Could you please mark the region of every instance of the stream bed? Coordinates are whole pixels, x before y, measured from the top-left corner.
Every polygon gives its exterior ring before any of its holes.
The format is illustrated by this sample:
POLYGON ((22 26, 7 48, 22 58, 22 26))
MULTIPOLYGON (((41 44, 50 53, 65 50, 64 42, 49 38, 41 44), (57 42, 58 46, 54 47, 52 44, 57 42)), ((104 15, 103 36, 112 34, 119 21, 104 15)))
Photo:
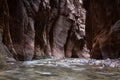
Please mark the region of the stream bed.
POLYGON ((0 73, 0 80, 120 80, 120 69, 119 67, 115 67, 116 65, 112 63, 110 64, 109 60, 103 62, 103 61, 96 60, 80 59, 43 59, 41 60, 28 61, 22 62, 8 62, 9 68, 5 70, 1 70, 0 73), (107 65, 109 64, 110 66, 107 65))

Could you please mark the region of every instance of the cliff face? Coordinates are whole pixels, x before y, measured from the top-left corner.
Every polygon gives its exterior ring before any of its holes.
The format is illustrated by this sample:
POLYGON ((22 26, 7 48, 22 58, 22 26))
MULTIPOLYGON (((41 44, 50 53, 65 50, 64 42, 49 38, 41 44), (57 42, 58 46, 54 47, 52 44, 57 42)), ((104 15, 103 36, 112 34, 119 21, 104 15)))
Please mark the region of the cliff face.
POLYGON ((80 1, 76 0, 55 0, 51 1, 51 0, 49 1, 43 1, 40 5, 40 7, 37 16, 35 24, 36 35, 35 40, 36 38, 36 51, 39 51, 36 53, 41 54, 39 53, 45 54, 45 57, 51 57, 49 56, 58 57, 71 57, 73 53, 74 54, 79 58, 78 53, 81 53, 83 47, 85 42, 83 38, 84 38, 84 31, 85 25, 84 27, 85 17, 85 10, 81 7, 82 3, 80 1), (79 45, 76 45, 77 44, 79 45))
POLYGON ((8 0, 9 14, 9 18, 10 16, 9 21, 10 30, 11 38, 13 43, 13 47, 15 50, 16 55, 17 53, 17 58, 20 60, 31 60, 33 58, 34 54, 34 45, 35 39, 34 41, 35 35, 34 25, 35 21, 35 17, 38 11, 40 1, 38 0, 10 0, 12 1, 8 0))
POLYGON ((85 19, 85 11, 82 7, 82 2, 81 2, 78 0, 51 0, 47 1, 44 1, 40 3, 40 5, 39 10, 35 19, 35 30, 36 34, 35 39, 35 48, 36 54, 37 56, 42 55, 44 55, 44 57, 51 57, 51 56, 60 58, 67 57, 72 57, 72 55, 73 53, 73 56, 80 57, 82 56, 82 51, 85 43, 84 36, 85 36, 84 32, 85 26, 84 27, 85 19))
MULTIPOLYGON (((1 45, 2 45, 6 45, 9 50, 14 58, 17 60, 29 60, 36 59, 54 57, 61 58, 68 57, 66 58, 75 57, 88 57, 88 50, 86 49, 86 45, 90 51, 91 58, 103 59, 110 58, 119 58, 120 56, 120 35, 119 37, 120 31, 120 20, 119 22, 120 16, 120 10, 119 6, 120 2, 119 0, 111 1, 113 0, 104 0, 106 1, 100 0, 1 0, 0 3, 0 41, 1 45)), ((5 50, 3 46, 2 47, 1 49, 5 50)), ((9 54, 9 52, 5 52, 5 53, 9 54)))
POLYGON ((5 55, 11 54, 10 53, 6 47, 3 43, 3 41, 2 43, 3 37, 4 29, 8 27, 7 24, 6 26, 4 22, 8 20, 5 19, 6 15, 3 13, 7 13, 6 2, 6 0, 1 0, 0 3, 0 67, 2 68, 3 65, 6 65, 6 60, 5 62, 6 58, 5 60, 5 55))
POLYGON ((119 58, 120 56, 120 35, 119 37, 120 33, 120 24, 119 26, 120 22, 119 20, 120 18, 120 1, 118 0, 112 1, 114 0, 84 0, 85 3, 84 6, 85 7, 87 11, 86 24, 86 35, 87 45, 88 47, 91 51, 91 57, 94 58, 100 59, 102 58, 106 59, 107 58, 119 58))
POLYGON ((84 33, 85 25, 84 27, 85 21, 85 11, 82 7, 82 1, 80 0, 7 0, 6 4, 8 4, 6 9, 8 9, 6 13, 7 13, 5 24, 7 24, 6 27, 3 32, 4 32, 2 41, 8 48, 14 57, 15 58, 19 60, 31 60, 34 58, 38 58, 56 57, 60 58, 67 57, 84 57, 84 54, 88 53, 86 52, 88 51, 84 48, 85 46, 85 31, 84 33))

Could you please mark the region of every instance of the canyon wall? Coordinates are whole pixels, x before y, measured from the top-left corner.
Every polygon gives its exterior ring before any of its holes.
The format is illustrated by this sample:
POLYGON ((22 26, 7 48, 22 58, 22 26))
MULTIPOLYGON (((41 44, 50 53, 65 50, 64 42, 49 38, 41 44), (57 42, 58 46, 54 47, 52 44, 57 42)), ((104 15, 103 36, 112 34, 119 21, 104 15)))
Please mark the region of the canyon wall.
POLYGON ((93 58, 99 59, 114 58, 119 58, 120 56, 120 35, 119 37, 120 31, 120 25, 119 27, 120 22, 119 17, 120 19, 120 1, 118 0, 112 1, 114 0, 59 0, 1 0, 0 3, 0 39, 1 49, 1 53, 9 55, 13 57, 17 60, 28 60, 46 58, 50 58, 54 57, 59 58, 88 58, 90 52, 90 57, 93 58), (88 48, 89 50, 86 49, 88 48))
POLYGON ((86 10, 87 11, 86 16, 86 33, 87 47, 89 48, 90 52, 91 58, 101 59, 112 58, 119 58, 120 56, 120 20, 119 22, 120 16, 120 0, 114 0, 116 1, 110 0, 84 0, 84 7, 86 10))
MULTIPOLYGON (((54 57, 59 58, 63 58, 68 57, 66 58, 77 57, 86 57, 86 53, 88 58, 89 55, 87 54, 88 52, 87 48, 86 50, 85 41, 85 16, 85 9, 83 8, 82 7, 83 2, 80 0, 8 0, 7 3, 8 3, 9 13, 9 29, 8 34, 10 34, 9 39, 11 39, 12 47, 12 51, 9 47, 7 38, 4 38, 4 42, 7 46, 13 55, 15 55, 18 59, 19 60, 32 60, 34 57, 34 59, 49 58, 54 57)), ((7 35, 7 30, 6 33, 7 35)))

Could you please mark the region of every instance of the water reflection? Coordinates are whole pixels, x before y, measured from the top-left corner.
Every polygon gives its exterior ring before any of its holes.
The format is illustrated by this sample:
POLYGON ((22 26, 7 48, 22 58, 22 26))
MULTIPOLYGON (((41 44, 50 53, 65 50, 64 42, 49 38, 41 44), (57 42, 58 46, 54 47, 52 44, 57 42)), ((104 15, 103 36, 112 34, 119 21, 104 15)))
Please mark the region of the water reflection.
POLYGON ((0 72, 0 80, 120 80, 120 72, 119 68, 104 67, 102 66, 89 65, 88 62, 90 60, 80 59, 62 59, 64 60, 58 59, 46 59, 42 60, 31 61, 23 62, 15 62, 7 63, 12 67, 7 70, 4 70, 0 72))

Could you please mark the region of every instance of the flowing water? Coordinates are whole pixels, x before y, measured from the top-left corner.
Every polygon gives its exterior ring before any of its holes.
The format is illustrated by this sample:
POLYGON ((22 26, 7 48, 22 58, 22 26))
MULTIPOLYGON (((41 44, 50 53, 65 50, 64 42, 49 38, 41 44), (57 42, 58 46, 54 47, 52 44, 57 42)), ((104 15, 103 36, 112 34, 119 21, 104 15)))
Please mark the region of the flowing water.
POLYGON ((120 80, 120 69, 118 68, 106 67, 99 65, 92 65, 88 64, 88 61, 90 60, 82 59, 44 59, 42 60, 29 61, 23 62, 8 62, 9 68, 5 70, 1 70, 0 73, 0 80, 120 80))

